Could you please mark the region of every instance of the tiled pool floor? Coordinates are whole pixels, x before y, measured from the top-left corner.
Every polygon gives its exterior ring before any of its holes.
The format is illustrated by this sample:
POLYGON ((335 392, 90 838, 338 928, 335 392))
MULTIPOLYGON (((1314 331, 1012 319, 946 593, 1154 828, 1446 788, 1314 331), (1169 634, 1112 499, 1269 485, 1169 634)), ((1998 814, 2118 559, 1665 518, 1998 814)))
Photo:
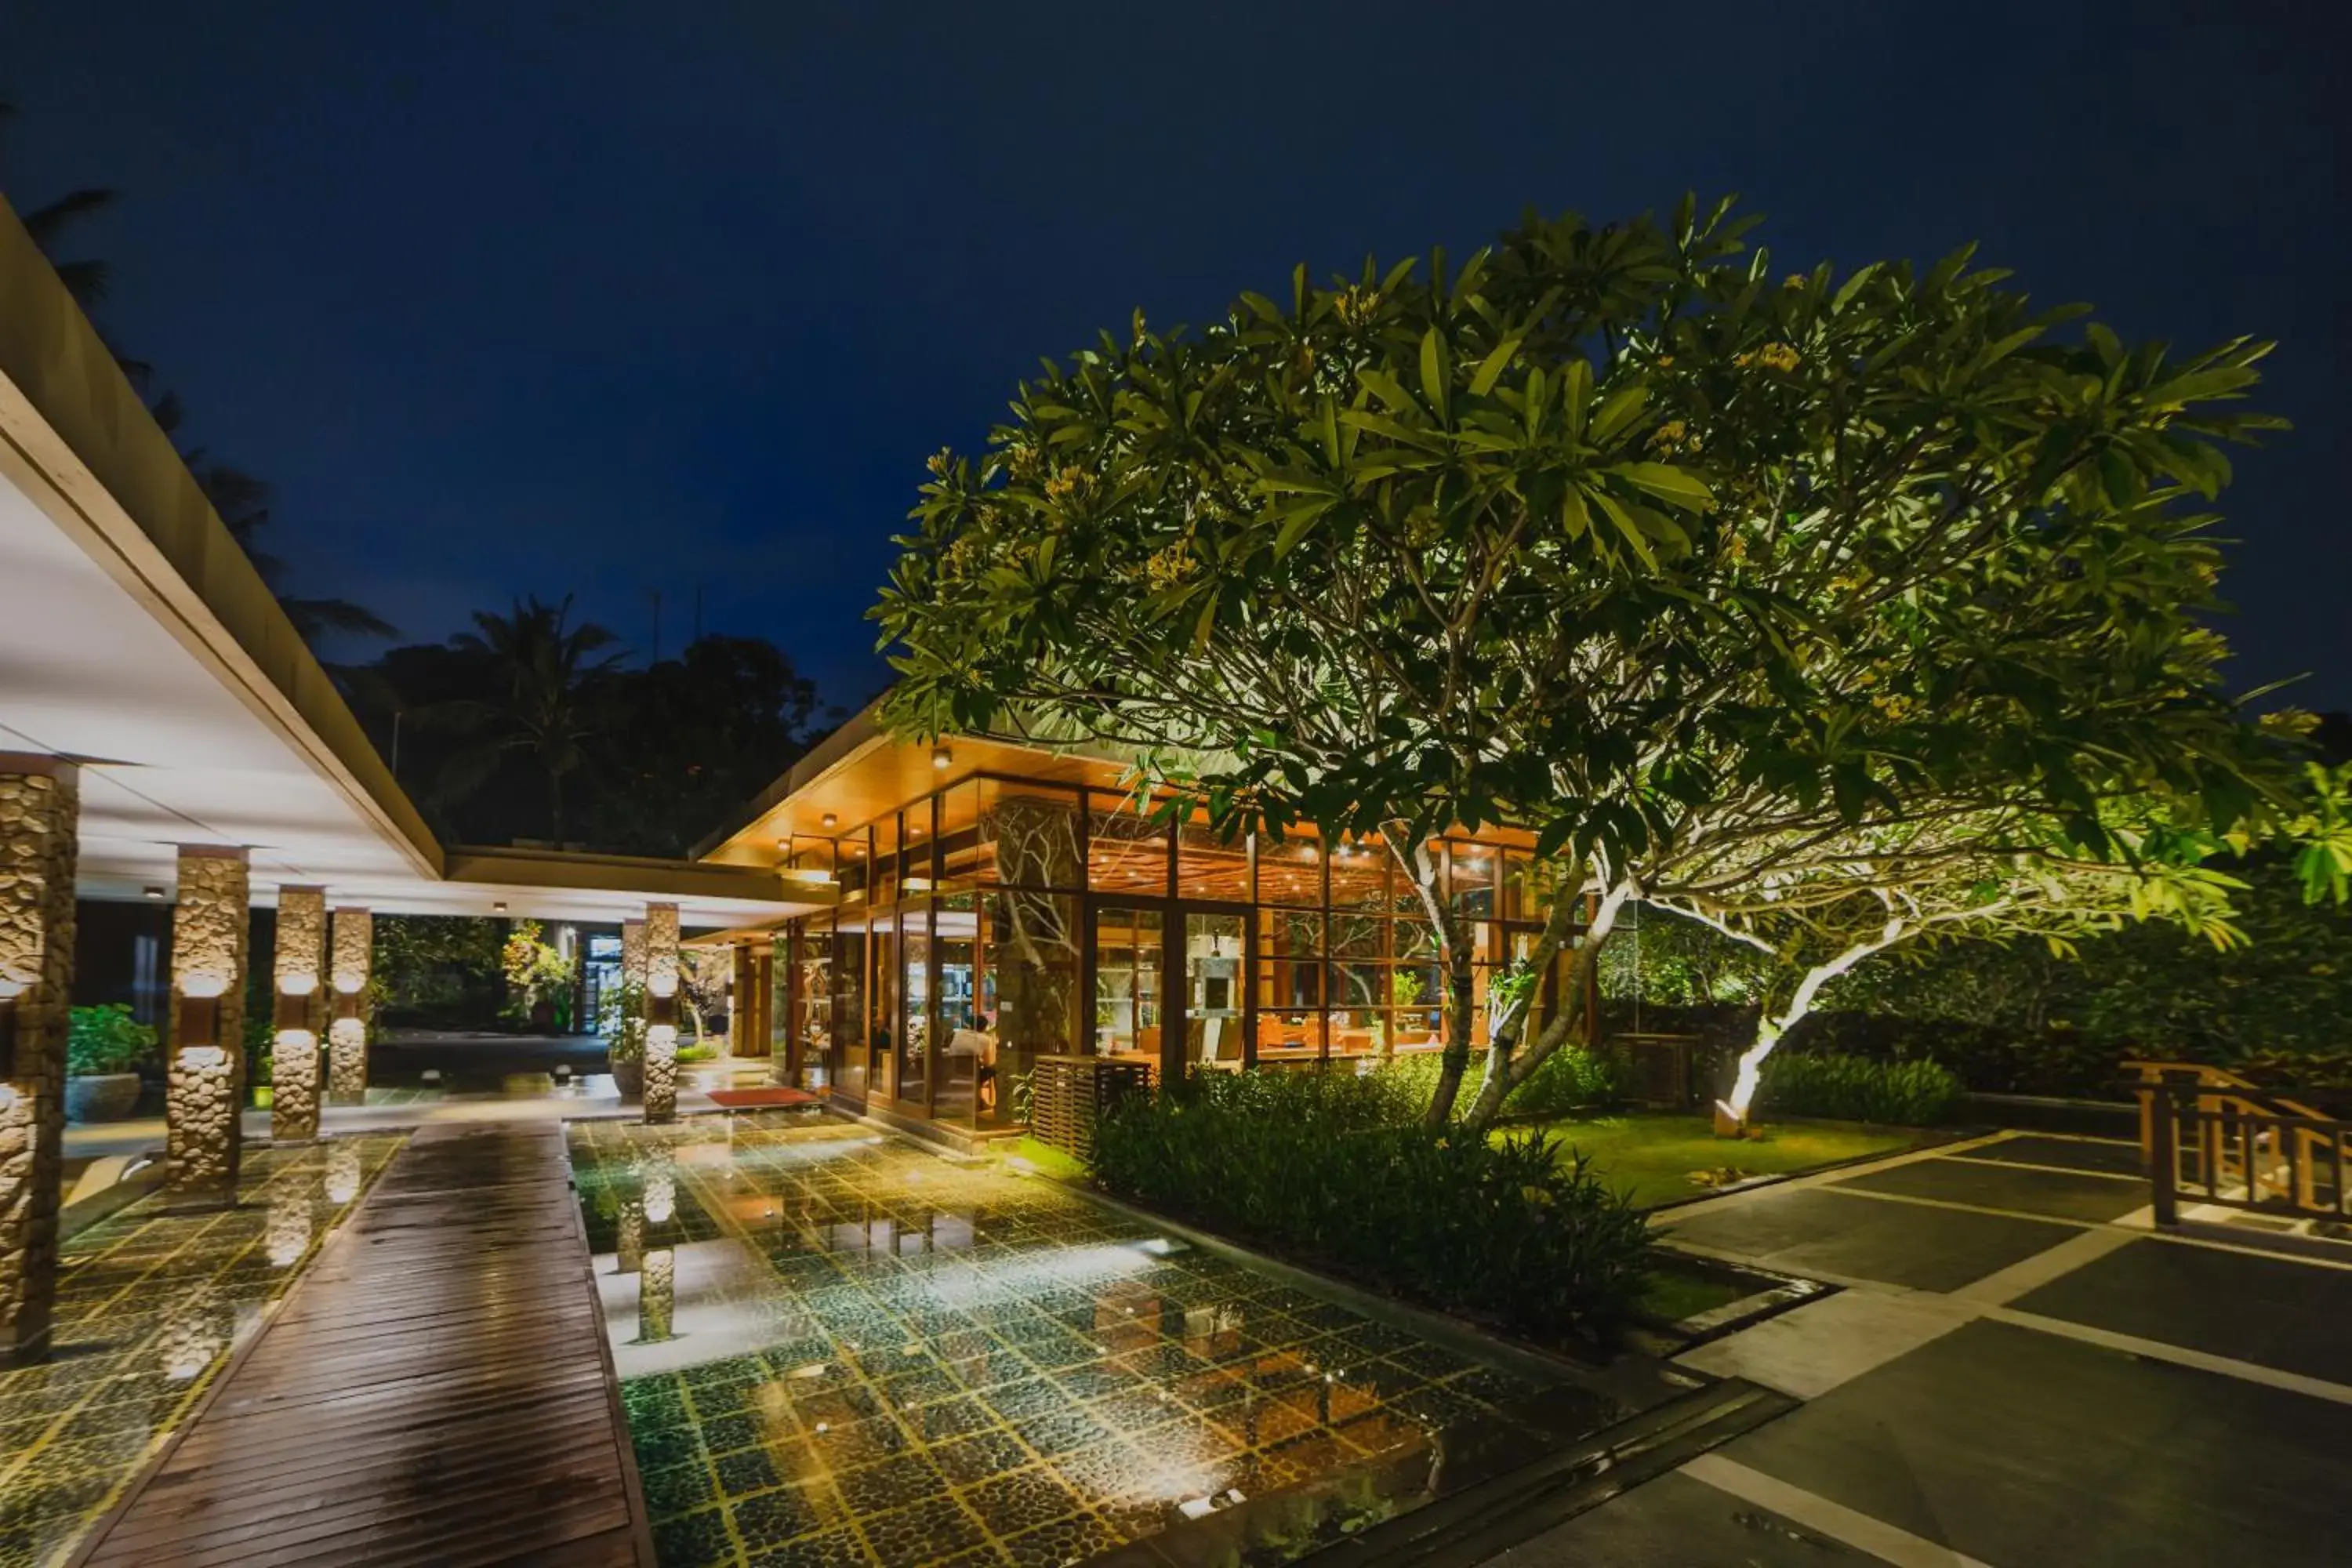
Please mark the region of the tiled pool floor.
POLYGON ((572 1150, 630 1423, 664 1568, 720 1563, 1070 1563, 1144 1538, 1174 1562, 1197 1561, 1243 1531, 1274 1562, 1338 1528, 1407 1507, 1426 1486, 1432 1453, 1468 1441, 1528 1453, 1618 1414, 1587 1390, 1533 1383, 1180 1242, 1042 1181, 954 1164, 863 1129, 773 1114, 654 1129, 615 1121, 573 1125, 572 1150))
POLYGON ((51 1357, 43 1363, 0 1371, 0 1568, 60 1562, 81 1531, 110 1508, 158 1438, 180 1421, 269 1301, 285 1291, 331 1226, 400 1146, 400 1136, 342 1138, 307 1146, 247 1151, 236 1207, 175 1213, 149 1195, 64 1243, 51 1357))

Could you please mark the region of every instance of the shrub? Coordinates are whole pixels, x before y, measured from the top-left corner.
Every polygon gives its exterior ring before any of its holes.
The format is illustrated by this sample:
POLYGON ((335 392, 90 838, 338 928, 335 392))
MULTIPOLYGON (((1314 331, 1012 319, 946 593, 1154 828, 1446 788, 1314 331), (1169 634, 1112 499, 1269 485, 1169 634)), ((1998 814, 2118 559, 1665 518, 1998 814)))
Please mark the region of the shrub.
POLYGON ((127 1004, 108 1004, 71 1007, 68 1047, 68 1073, 78 1077, 130 1072, 152 1060, 158 1041, 157 1030, 135 1020, 127 1004))
POLYGON ((1906 1125, 1932 1125, 1948 1120, 1957 1110, 1966 1092, 1957 1073, 1932 1060, 1881 1061, 1843 1054, 1774 1054, 1764 1065, 1759 1104, 1764 1110, 1784 1114, 1906 1125))
POLYGON ((1529 1133, 1493 1142, 1422 1127, 1405 1075, 1263 1072, 1196 1074, 1153 1095, 1135 1095, 1115 1106, 1097 1129, 1093 1173, 1105 1190, 1442 1306, 1470 1308, 1528 1331, 1602 1336, 1623 1318, 1641 1289, 1650 1244, 1643 1217, 1576 1162, 1558 1163, 1553 1142, 1529 1133))
POLYGON ((709 1061, 717 1058, 719 1052, 715 1047, 703 1044, 680 1046, 677 1051, 676 1059, 681 1066, 709 1061))
MULTIPOLYGON (((1505 1113, 1549 1118, 1609 1104, 1620 1097, 1615 1070, 1606 1058, 1573 1047, 1561 1048, 1547 1058, 1506 1101, 1505 1113)), ((1395 1093, 1409 1100, 1413 1114, 1425 1108, 1435 1088, 1442 1061, 1439 1053, 1424 1052, 1394 1058, 1368 1075, 1394 1086, 1395 1093)), ((1481 1059, 1474 1057, 1457 1108, 1465 1110, 1474 1095, 1482 1069, 1481 1059)))

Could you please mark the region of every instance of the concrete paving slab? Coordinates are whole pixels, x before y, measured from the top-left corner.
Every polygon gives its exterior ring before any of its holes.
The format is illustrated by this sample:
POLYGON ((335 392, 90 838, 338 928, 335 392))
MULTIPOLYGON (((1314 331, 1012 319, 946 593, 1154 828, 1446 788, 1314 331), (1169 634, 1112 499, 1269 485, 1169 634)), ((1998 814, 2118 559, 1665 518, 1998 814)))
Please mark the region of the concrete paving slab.
POLYGON ((1961 1326, 1977 1314, 1978 1309, 1930 1292, 1853 1289, 1802 1307, 1676 1357, 1677 1363, 1717 1376, 1738 1377, 1801 1398, 1813 1398, 1961 1326))
POLYGON ((1668 1239, 1735 1255, 1760 1265, 1801 1275, 1809 1270, 1926 1290, 1951 1290, 2068 1239, 2075 1227, 2042 1220, 1895 1203, 1842 1192, 1832 1186, 1765 1195, 1739 1207, 1702 1214, 1674 1223, 1664 1233, 1668 1239))
POLYGON ((2292 1259, 2172 1242, 2149 1241, 2099 1258, 2011 1301, 2018 1310, 2121 1332, 2352 1385, 2352 1271, 2292 1259))
POLYGON ((2141 1184, 2095 1173, 2064 1174, 2047 1170, 1948 1159, 1934 1159, 1856 1176, 1832 1184, 1833 1189, 1853 1189, 2003 1210, 2010 1213, 2100 1223, 2112 1221, 2148 1205, 2149 1192, 2141 1184))
POLYGON ((2144 1176, 2141 1153, 2136 1142, 2080 1139, 2041 1134, 2026 1134, 1969 1149, 1968 1158, 2000 1163, 2031 1163, 2123 1175, 2144 1176))
POLYGON ((1669 1473, 1491 1560, 1494 1568, 1688 1568, 1703 1564, 1738 1564, 1744 1568, 1854 1568, 1885 1561, 1808 1531, 1780 1515, 1685 1476, 1669 1473))
POLYGON ((2344 1561, 2346 1454, 2352 1453, 2352 1408, 1990 1321, 1969 1323, 1840 1387, 1722 1450, 1730 1458, 1842 1506, 2002 1568, 2037 1565, 2207 1568, 2215 1563, 2320 1563, 2344 1561))

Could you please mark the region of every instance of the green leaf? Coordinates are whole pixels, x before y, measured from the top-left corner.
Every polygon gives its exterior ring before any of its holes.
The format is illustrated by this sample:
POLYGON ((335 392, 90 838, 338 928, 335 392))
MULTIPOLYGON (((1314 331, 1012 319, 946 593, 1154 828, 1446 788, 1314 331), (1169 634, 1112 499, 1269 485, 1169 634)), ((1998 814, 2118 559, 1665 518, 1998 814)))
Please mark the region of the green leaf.
POLYGON ((1426 331, 1422 341, 1420 352, 1420 370, 1423 386, 1430 407, 1442 424, 1448 421, 1443 345, 1436 328, 1433 326, 1426 331))
POLYGON ((1655 462, 1631 462, 1612 466, 1603 471, 1620 476, 1648 493, 1686 510, 1704 511, 1714 508, 1714 496, 1705 482, 1677 467, 1655 462))
POLYGON ((1274 548, 1277 558, 1287 554, 1305 536, 1316 521, 1337 503, 1334 498, 1323 497, 1305 502, 1275 514, 1281 520, 1274 548))
POLYGON ((1474 395, 1484 396, 1490 392, 1519 348, 1522 339, 1513 338, 1501 342, 1484 360, 1471 381, 1469 390, 1474 395))
POLYGON ((1643 384, 1636 382, 1611 393, 1602 402, 1591 424, 1590 439, 1595 445, 1606 445, 1632 425, 1646 405, 1648 390, 1643 384))

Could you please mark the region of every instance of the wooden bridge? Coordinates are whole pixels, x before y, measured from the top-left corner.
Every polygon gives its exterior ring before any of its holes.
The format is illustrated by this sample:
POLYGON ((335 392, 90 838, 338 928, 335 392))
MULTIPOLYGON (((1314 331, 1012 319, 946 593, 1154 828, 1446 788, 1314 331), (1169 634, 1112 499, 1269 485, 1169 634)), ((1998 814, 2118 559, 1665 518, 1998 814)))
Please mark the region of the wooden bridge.
POLYGON ((477 1564, 524 1562, 576 1568, 652 1568, 653 1552, 558 1122, 495 1122, 427 1127, 415 1135, 257 1338, 230 1368, 175 1445, 83 1554, 90 1565, 477 1564))

